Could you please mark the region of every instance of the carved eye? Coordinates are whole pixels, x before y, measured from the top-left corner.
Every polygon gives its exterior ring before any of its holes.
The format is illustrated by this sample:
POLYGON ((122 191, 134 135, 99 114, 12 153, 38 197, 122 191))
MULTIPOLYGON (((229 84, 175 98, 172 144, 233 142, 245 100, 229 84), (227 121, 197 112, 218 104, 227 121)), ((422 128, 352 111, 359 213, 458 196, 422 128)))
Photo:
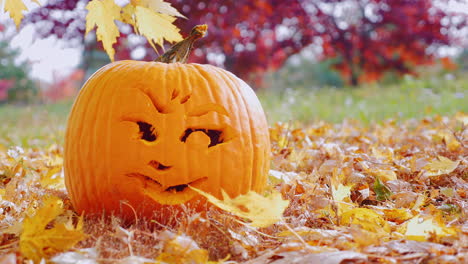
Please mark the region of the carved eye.
POLYGON ((139 131, 140 137, 141 139, 146 141, 151 142, 155 141, 157 139, 157 135, 155 131, 155 128, 150 124, 145 122, 139 121, 137 123, 139 127, 139 131))
POLYGON ((200 131, 206 134, 210 139, 210 143, 207 147, 212 147, 222 143, 224 142, 223 136, 223 132, 222 130, 204 129, 197 129, 190 128, 186 129, 182 136, 180 140, 185 143, 187 139, 193 132, 200 131))

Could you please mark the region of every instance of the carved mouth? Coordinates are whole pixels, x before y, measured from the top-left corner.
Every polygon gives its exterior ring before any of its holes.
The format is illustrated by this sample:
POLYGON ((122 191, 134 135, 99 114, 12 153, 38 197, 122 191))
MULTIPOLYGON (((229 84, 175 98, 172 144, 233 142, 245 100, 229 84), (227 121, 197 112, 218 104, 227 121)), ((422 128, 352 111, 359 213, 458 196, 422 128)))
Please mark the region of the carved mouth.
MULTIPOLYGON (((146 175, 139 173, 127 173, 126 176, 139 179, 139 180, 143 182, 145 188, 149 186, 154 186, 156 185, 160 192, 179 193, 183 192, 187 190, 189 186, 193 185, 197 185, 206 180, 207 180, 207 176, 190 182, 186 184, 182 184, 165 187, 161 183, 154 179, 146 175)), ((171 168, 169 166, 167 169, 171 168)))

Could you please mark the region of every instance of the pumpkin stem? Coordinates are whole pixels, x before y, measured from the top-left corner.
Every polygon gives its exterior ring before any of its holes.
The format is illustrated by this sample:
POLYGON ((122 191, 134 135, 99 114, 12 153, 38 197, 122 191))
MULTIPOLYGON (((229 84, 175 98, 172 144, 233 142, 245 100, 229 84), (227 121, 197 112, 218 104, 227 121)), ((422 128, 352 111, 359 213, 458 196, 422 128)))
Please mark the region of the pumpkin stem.
POLYGON ((205 23, 202 25, 198 25, 194 27, 191 31, 190 35, 181 41, 172 46, 170 49, 160 56, 155 60, 156 62, 171 63, 178 62, 182 63, 186 63, 193 47, 194 42, 205 35, 208 27, 205 23))

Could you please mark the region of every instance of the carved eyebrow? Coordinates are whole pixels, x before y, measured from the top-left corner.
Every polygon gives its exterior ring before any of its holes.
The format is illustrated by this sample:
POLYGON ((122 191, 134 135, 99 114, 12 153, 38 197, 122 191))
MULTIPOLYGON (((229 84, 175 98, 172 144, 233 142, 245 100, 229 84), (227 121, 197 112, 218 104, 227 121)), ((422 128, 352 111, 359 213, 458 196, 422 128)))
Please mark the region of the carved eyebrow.
POLYGON ((228 113, 226 109, 222 106, 218 104, 212 103, 210 104, 200 105, 196 107, 195 107, 186 114, 190 117, 199 116, 201 116, 207 114, 210 112, 215 112, 221 115, 228 116, 228 113))
POLYGON ((139 91, 149 99, 156 110, 157 112, 162 113, 167 113, 164 111, 164 107, 157 102, 156 98, 149 93, 145 91, 141 88, 139 88, 138 91, 139 91))
MULTIPOLYGON (((207 114, 210 112, 215 112, 221 115, 229 116, 227 110, 222 106, 218 104, 214 103, 207 103, 209 104, 200 105, 195 107, 191 110, 188 111, 187 116, 192 117, 202 116, 207 114)), ((159 104, 155 97, 150 94, 142 89, 137 89, 141 92, 148 97, 156 110, 160 113, 165 114, 170 113, 169 109, 163 105, 159 104)), ((191 98, 191 93, 181 99, 179 103, 184 104, 191 98)), ((178 96, 178 92, 175 96, 176 97, 178 96)), ((172 96, 174 97, 174 93, 172 96)))

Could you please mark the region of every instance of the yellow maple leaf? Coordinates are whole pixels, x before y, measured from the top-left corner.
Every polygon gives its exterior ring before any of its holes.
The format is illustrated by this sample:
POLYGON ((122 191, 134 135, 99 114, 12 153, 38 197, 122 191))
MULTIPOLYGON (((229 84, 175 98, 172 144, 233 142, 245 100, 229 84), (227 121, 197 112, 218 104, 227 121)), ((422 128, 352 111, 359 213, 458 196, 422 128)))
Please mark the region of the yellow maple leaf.
POLYGON ((392 170, 378 170, 374 172, 376 173, 375 174, 379 176, 382 181, 385 182, 395 180, 397 180, 397 176, 396 173, 392 170))
POLYGON ((276 191, 265 197, 255 192, 251 191, 244 195, 241 195, 234 198, 230 198, 229 195, 222 191, 223 200, 218 199, 212 195, 192 187, 191 188, 208 199, 208 201, 220 208, 237 216, 251 220, 250 226, 255 227, 267 227, 274 224, 282 219, 283 212, 289 204, 289 200, 283 200, 281 195, 282 194, 276 191))
POLYGON ((113 0, 92 0, 86 7, 89 11, 86 20, 86 32, 88 32, 97 26, 96 34, 98 39, 103 42, 104 48, 112 61, 114 60, 115 51, 112 46, 120 35, 118 28, 113 20, 118 20, 133 26, 136 33, 144 36, 156 51, 156 44, 162 47, 164 40, 171 42, 181 41, 183 39, 179 32, 179 29, 173 24, 176 16, 186 18, 169 4, 161 0, 133 0, 122 8, 115 4, 113 0))
POLYGON ((345 200, 349 201, 349 196, 350 198, 351 191, 350 191, 352 187, 350 186, 344 186, 344 185, 340 183, 336 188, 332 184, 332 196, 335 201, 340 202, 345 201, 345 200))
POLYGON ((399 208, 395 208, 393 209, 383 209, 382 211, 384 214, 385 219, 388 221, 394 222, 398 224, 400 224, 412 218, 414 216, 413 215, 410 210, 406 209, 399 208))
POLYGON ((63 189, 65 188, 64 181, 64 180, 61 174, 62 168, 61 166, 57 166, 51 168, 45 173, 40 177, 40 183, 43 188, 48 188, 63 189))
POLYGON ((463 125, 468 126, 468 114, 461 112, 457 112, 454 117, 457 121, 460 121, 463 125))
POLYGON ((166 40, 170 42, 174 42, 182 40, 182 36, 181 36, 177 27, 171 23, 175 22, 175 18, 171 16, 164 14, 158 13, 153 11, 148 8, 140 6, 136 6, 135 11, 135 24, 137 32, 142 35, 146 37, 149 43, 156 49, 155 44, 163 47, 163 41, 166 40))
POLYGON ((26 11, 27 9, 26 5, 20 0, 0 0, 0 4, 1 10, 3 13, 4 11, 9 12, 11 18, 12 18, 18 28, 24 15, 23 16, 23 11, 26 11))
POLYGON ((457 161, 453 161, 447 158, 442 156, 438 156, 438 158, 427 164, 424 168, 426 170, 423 175, 427 177, 438 176, 445 174, 451 173, 453 171, 457 168, 460 162, 459 160, 457 161))
POLYGON ((135 6, 131 4, 127 4, 129 5, 124 6, 121 11, 122 11, 120 20, 125 23, 130 24, 135 28, 135 30, 136 32, 138 28, 136 28, 134 16, 135 10, 135 6))
POLYGON ((332 175, 330 179, 331 189, 331 193, 334 200, 339 202, 344 201, 349 201, 350 192, 351 187, 353 186, 346 186, 341 183, 344 182, 346 177, 344 173, 336 168, 334 168, 332 172, 332 175))
POLYGON ((43 206, 38 209, 33 217, 25 217, 23 224, 22 231, 20 237, 20 249, 22 254, 35 262, 39 262, 43 258, 52 254, 66 250, 72 247, 78 242, 85 238, 86 236, 83 232, 83 220, 81 216, 76 226, 74 225, 71 217, 66 218, 59 222, 57 217, 63 213, 64 213, 62 200, 56 197, 49 197, 45 199, 43 206), (49 229, 49 224, 53 221, 55 221, 53 227, 49 229))
POLYGON ((405 235, 407 239, 419 241, 426 241, 429 236, 431 232, 436 234, 438 236, 449 236, 457 234, 457 230, 454 228, 447 227, 437 223, 432 218, 424 219, 424 220, 418 216, 416 216, 408 221, 406 224, 406 230, 405 235))
POLYGON ((209 254, 207 250, 200 248, 197 244, 191 237, 184 235, 176 235, 166 230, 159 235, 162 240, 168 239, 164 244, 162 252, 156 259, 156 263, 166 263, 183 264, 187 263, 202 264, 212 264, 221 263, 224 261, 222 260, 218 262, 209 261, 209 254))
POLYGON ((121 7, 115 4, 114 0, 93 0, 86 5, 86 9, 89 11, 86 17, 86 35, 90 31, 96 27, 96 32, 97 40, 102 42, 105 50, 112 61, 114 61, 115 50, 113 48, 113 44, 117 42, 117 37, 120 36, 120 33, 117 26, 114 21, 120 19, 121 15, 121 7))
POLYGON ((438 143, 439 143, 443 142, 446 146, 449 151, 456 151, 461 147, 461 143, 458 140, 454 135, 453 133, 445 130, 441 130, 443 131, 438 131, 437 133, 433 135, 433 140, 438 143))
POLYGON ((135 6, 139 5, 140 6, 148 8, 156 12, 169 15, 171 16, 175 16, 179 17, 186 18, 173 7, 172 7, 170 3, 165 2, 162 0, 132 0, 131 3, 135 6))
POLYGON ((341 224, 349 226, 352 225, 359 225, 364 229, 371 232, 380 233, 384 232, 387 233, 390 231, 390 227, 386 221, 381 215, 370 209, 364 208, 356 208, 345 211, 341 214, 340 221, 341 224))
MULTIPOLYGON (((351 190, 352 186, 346 186, 340 183, 344 181, 345 177, 344 173, 342 172, 339 173, 337 169, 335 168, 330 179, 331 189, 331 194, 334 201, 335 201, 337 212, 328 212, 332 214, 335 213, 340 213, 347 210, 353 206, 350 199, 351 190)), ((334 206, 327 209, 334 211, 334 206)))
POLYGON ((185 263, 204 264, 219 263, 217 262, 213 262, 209 261, 209 254, 207 250, 201 249, 189 249, 182 246, 177 243, 177 240, 172 240, 167 243, 164 248, 164 252, 161 253, 156 259, 157 263, 178 263, 182 264, 185 263))
MULTIPOLYGON (((10 16, 13 20, 17 28, 18 28, 24 16, 23 11, 27 11, 28 9, 26 5, 24 4, 24 0, 23 1, 19 0, 0 0, 0 10, 3 14, 4 11, 9 12, 10 16)), ((31 0, 31 1, 36 3, 40 6, 40 2, 37 0, 31 0)))

